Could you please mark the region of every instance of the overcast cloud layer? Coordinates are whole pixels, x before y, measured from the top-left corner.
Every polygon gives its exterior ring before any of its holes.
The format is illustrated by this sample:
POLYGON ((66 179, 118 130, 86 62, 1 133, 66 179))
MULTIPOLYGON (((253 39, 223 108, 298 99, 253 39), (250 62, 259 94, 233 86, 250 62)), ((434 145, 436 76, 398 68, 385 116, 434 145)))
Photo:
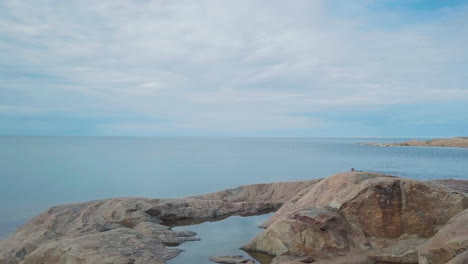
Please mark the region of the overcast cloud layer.
POLYGON ((105 0, 96 1, 2 0, 0 7, 0 135, 169 135, 270 136, 452 136, 468 134, 468 5, 460 1, 374 1, 370 0, 352 1, 263 1, 247 0, 229 1, 209 0, 187 1, 105 0))

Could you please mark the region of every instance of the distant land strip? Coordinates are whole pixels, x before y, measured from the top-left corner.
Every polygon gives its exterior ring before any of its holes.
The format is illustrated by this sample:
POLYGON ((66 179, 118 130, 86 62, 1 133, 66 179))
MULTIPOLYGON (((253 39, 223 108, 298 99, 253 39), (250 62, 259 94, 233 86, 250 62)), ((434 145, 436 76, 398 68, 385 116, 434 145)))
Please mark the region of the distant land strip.
POLYGON ((422 140, 412 140, 403 142, 383 143, 368 143, 358 142, 357 144, 363 145, 378 146, 382 147, 403 146, 418 146, 425 147, 423 146, 430 147, 453 147, 468 148, 468 137, 455 137, 451 138, 442 139, 422 140))

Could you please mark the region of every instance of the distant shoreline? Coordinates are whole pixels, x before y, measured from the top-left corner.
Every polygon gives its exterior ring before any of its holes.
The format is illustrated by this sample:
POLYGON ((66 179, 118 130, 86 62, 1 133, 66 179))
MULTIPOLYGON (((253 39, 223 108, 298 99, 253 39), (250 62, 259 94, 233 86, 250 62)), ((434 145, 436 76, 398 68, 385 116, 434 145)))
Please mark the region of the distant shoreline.
POLYGON ((356 144, 364 145, 384 147, 403 146, 409 146, 432 147, 451 147, 468 148, 468 137, 454 137, 452 138, 441 139, 423 140, 412 140, 403 142, 383 143, 365 143, 359 142, 356 144))

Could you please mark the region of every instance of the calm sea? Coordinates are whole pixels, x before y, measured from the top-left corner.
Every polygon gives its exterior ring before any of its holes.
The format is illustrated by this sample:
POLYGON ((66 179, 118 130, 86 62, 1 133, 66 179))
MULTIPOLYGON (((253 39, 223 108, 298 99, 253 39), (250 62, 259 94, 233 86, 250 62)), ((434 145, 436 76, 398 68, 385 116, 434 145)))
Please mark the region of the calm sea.
MULTIPOLYGON (((180 197, 210 192, 245 184, 319 178, 348 170, 353 167, 359 170, 374 171, 417 179, 468 179, 468 149, 454 148, 380 147, 359 145, 355 142, 386 142, 401 141, 405 139, 303 138, 179 138, 147 137, 12 137, 2 136, 0 140, 0 238, 5 237, 30 218, 51 206, 64 203, 80 202, 102 198, 135 196, 146 197, 180 197)), ((254 227, 257 218, 250 221, 254 227)))

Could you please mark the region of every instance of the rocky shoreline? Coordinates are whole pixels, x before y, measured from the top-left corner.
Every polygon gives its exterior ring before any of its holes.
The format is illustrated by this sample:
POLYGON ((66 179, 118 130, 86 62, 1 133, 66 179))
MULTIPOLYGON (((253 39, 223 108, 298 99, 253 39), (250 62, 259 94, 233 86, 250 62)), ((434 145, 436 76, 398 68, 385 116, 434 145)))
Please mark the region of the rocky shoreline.
POLYGON ((136 264, 163 263, 179 254, 180 250, 174 247, 182 243, 199 239, 193 231, 172 231, 171 226, 180 225, 187 221, 209 221, 236 215, 246 216, 275 211, 276 213, 261 226, 267 230, 242 247, 246 251, 264 253, 275 257, 272 262, 277 264, 326 263, 366 263, 370 264, 405 263, 442 263, 459 264, 468 262, 468 181, 419 181, 375 173, 353 172, 333 175, 324 179, 306 181, 248 185, 209 194, 177 199, 116 198, 52 207, 21 227, 15 234, 0 243, 0 264, 54 264, 58 263, 77 264, 99 263, 136 264))
POLYGON ((451 147, 468 148, 468 137, 456 137, 452 138, 443 139, 421 140, 412 140, 404 142, 382 143, 357 143, 363 145, 378 146, 383 147, 404 146, 408 146, 431 147, 451 147))

